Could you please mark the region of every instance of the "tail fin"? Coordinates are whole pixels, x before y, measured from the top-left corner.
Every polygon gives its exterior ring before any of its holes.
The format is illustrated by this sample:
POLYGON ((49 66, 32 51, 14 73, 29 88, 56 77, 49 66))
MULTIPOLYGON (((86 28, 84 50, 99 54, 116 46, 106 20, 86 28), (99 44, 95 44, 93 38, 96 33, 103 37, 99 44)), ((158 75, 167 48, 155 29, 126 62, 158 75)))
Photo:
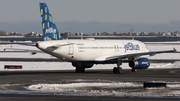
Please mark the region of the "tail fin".
POLYGON ((56 26, 52 17, 46 4, 47 3, 39 3, 40 9, 41 18, 42 26, 43 31, 44 41, 59 40, 62 40, 63 39, 60 34, 56 26))

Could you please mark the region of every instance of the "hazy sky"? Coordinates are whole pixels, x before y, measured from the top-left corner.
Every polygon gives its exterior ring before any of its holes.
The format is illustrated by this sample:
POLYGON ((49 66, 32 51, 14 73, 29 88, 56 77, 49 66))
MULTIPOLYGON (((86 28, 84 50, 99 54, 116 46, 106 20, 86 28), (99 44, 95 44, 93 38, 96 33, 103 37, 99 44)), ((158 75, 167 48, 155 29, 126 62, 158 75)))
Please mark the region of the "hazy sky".
POLYGON ((146 23, 157 24, 168 23, 175 20, 180 20, 180 0, 0 0, 0 22, 28 22, 35 21, 39 22, 40 20, 39 2, 43 2, 47 3, 48 6, 53 17, 56 23, 57 22, 71 21, 88 22, 92 21, 105 22, 112 22, 133 23, 146 23))

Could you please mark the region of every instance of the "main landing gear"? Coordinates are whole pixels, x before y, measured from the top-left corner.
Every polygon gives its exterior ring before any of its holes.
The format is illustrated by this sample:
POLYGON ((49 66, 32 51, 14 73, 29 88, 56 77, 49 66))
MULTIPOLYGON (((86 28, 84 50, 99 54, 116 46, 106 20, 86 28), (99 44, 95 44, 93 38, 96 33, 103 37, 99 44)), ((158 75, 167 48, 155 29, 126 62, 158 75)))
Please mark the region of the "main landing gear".
POLYGON ((83 65, 79 64, 76 66, 76 73, 84 73, 85 72, 85 68, 81 66, 83 65))
POLYGON ((113 73, 117 73, 122 74, 122 68, 119 66, 122 65, 122 61, 123 60, 119 59, 117 61, 117 67, 114 67, 113 69, 113 73))

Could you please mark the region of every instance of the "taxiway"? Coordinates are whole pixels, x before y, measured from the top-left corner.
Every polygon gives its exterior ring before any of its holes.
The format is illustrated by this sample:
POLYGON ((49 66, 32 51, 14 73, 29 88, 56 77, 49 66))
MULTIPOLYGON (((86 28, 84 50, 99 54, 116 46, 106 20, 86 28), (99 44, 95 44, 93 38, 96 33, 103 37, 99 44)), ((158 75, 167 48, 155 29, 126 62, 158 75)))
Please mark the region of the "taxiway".
POLYGON ((86 73, 76 73, 72 70, 46 71, 3 71, 0 72, 0 83, 1 87, 0 90, 0 101, 1 99, 8 100, 48 100, 46 101, 55 100, 65 100, 69 101, 71 100, 80 101, 84 101, 84 99, 89 100, 95 100, 99 101, 102 100, 106 101, 111 100, 127 100, 140 101, 145 100, 149 101, 153 99, 154 100, 160 100, 158 101, 165 100, 167 101, 172 100, 177 100, 178 98, 156 98, 140 98, 128 96, 129 97, 110 97, 100 96, 96 97, 76 96, 70 96, 54 95, 53 93, 49 94, 43 93, 33 92, 27 93, 30 92, 23 88, 25 87, 32 84, 53 84, 64 83, 66 84, 74 82, 82 82, 86 81, 87 82, 91 82, 93 79, 96 83, 96 81, 121 82, 139 82, 154 81, 175 82, 173 81, 180 82, 180 69, 156 69, 138 70, 137 72, 133 73, 128 69, 123 71, 123 74, 114 74, 113 75, 112 70, 108 69, 106 70, 87 70, 86 73), (7 84, 12 85, 10 86, 6 86, 7 84))

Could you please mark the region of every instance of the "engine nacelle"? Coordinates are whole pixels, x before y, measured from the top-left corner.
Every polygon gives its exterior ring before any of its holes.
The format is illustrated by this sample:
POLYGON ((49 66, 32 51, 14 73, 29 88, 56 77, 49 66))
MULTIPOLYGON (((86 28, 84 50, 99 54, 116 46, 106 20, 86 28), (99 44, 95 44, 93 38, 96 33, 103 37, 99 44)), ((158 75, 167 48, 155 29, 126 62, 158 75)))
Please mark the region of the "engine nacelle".
MULTIPOLYGON (((95 64, 89 63, 81 63, 81 66, 85 68, 90 68, 95 64)), ((72 66, 77 67, 78 65, 78 63, 72 62, 72 66)))
POLYGON ((129 62, 129 66, 132 68, 137 69, 146 69, 150 66, 150 62, 149 59, 145 58, 139 58, 139 59, 132 61, 129 62))

